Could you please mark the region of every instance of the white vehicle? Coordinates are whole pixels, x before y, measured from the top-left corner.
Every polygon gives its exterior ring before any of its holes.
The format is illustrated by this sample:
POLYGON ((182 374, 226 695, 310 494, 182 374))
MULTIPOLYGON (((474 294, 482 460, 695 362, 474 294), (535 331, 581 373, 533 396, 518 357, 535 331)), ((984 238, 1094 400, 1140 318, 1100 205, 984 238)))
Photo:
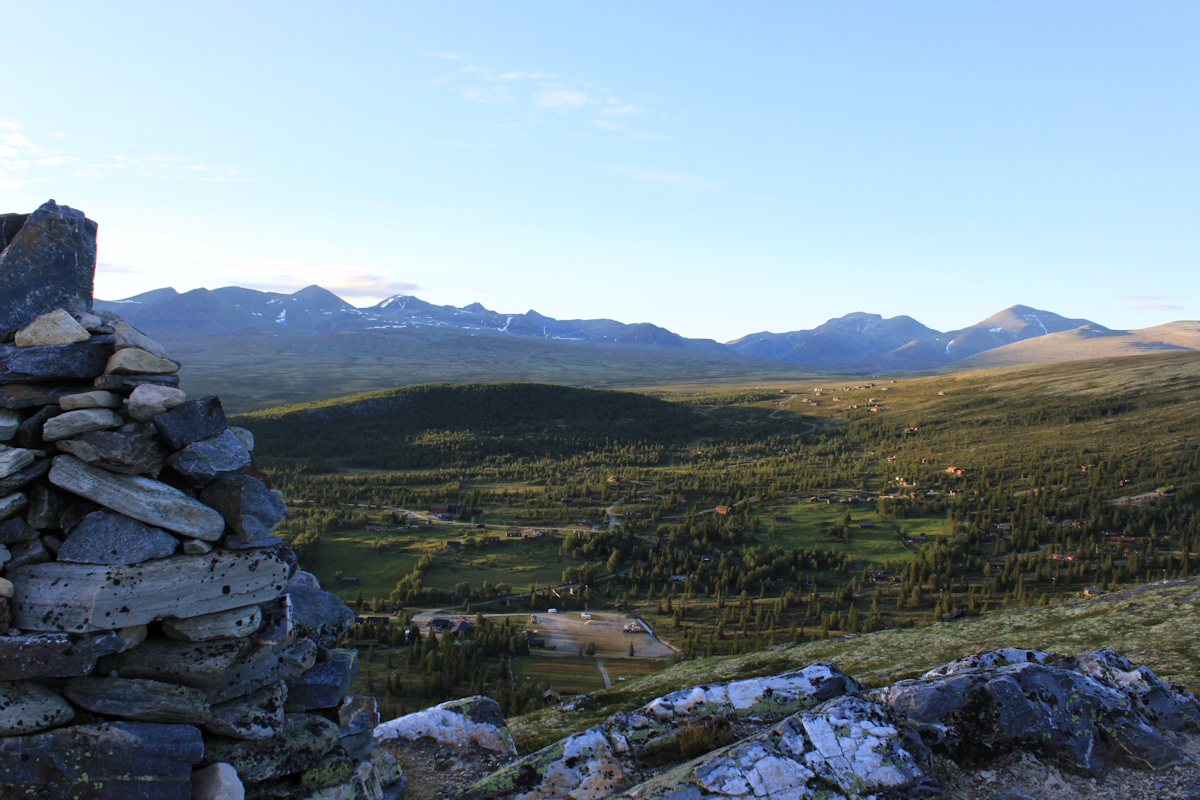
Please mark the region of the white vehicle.
POLYGON ((587 620, 591 620, 592 616, 590 613, 586 612, 582 612, 581 614, 581 618, 587 620))
POLYGON ((548 613, 552 614, 557 613, 557 609, 555 608, 551 608, 547 609, 547 613, 548 613))

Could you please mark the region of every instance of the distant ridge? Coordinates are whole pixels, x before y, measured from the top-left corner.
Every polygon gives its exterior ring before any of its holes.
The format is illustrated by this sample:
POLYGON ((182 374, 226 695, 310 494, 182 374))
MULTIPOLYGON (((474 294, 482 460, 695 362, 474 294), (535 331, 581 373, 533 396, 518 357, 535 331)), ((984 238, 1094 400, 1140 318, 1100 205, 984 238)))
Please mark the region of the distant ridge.
POLYGON ((881 315, 857 311, 828 321, 815 328, 782 333, 758 332, 722 344, 710 339, 687 338, 650 322, 626 323, 611 319, 557 319, 532 310, 516 314, 496 312, 477 302, 461 307, 431 304, 412 295, 395 295, 369 307, 357 308, 321 286, 312 285, 289 294, 234 287, 178 292, 172 288, 157 289, 118 301, 95 300, 95 308, 113 310, 153 336, 180 338, 215 335, 262 338, 347 334, 416 334, 442 331, 470 337, 491 336, 655 348, 733 358, 748 357, 855 373, 883 373, 995 366, 1200 348, 1200 323, 1181 321, 1139 331, 1114 331, 1087 319, 1070 318, 1024 305, 1014 305, 968 327, 942 333, 904 315, 884 319, 881 315))

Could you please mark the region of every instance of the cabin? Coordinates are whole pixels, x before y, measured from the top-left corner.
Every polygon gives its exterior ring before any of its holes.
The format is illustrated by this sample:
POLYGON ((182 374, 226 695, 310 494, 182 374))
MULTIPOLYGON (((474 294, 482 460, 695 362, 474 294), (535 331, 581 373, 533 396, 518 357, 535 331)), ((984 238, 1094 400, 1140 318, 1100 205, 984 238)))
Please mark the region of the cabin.
POLYGON ((791 523, 793 518, 789 515, 775 515, 774 520, 778 523, 791 523))
POLYGON ((506 537, 511 538, 522 538, 522 533, 518 531, 506 531, 506 537))
POLYGON ((360 579, 357 577, 346 576, 339 579, 339 584, 344 587, 352 587, 360 585, 360 579))
POLYGON ((859 529, 876 529, 876 524, 872 522, 859 522, 858 525, 859 529))
POLYGON ((559 693, 551 689, 547 689, 542 696, 543 702, 548 705, 561 703, 561 697, 559 693))
POLYGON ((498 543, 500 540, 500 536, 489 535, 482 537, 482 541, 486 543, 498 543))
POLYGON ((457 540, 451 540, 446 543, 447 548, 452 549, 462 549, 466 547, 465 541, 457 540))
POLYGON ((716 513, 722 515, 726 515, 730 512, 730 507, 724 506, 717 506, 715 509, 716 513))
POLYGON ((429 512, 435 514, 444 514, 449 512, 449 506, 444 504, 437 504, 435 505, 431 505, 427 508, 429 512))

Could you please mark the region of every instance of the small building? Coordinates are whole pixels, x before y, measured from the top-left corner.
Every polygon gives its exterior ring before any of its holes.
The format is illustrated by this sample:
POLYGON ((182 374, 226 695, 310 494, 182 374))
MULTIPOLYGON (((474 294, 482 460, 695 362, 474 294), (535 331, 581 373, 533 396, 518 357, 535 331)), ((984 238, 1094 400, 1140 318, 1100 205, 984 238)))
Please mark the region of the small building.
POLYGON ((352 587, 360 585, 360 579, 356 577, 345 576, 339 579, 339 584, 344 587, 352 587))
POLYGON ((730 512, 730 507, 724 506, 717 506, 715 509, 716 513, 722 515, 726 515, 730 512))
POLYGON ((857 526, 861 529, 876 529, 876 524, 871 522, 859 522, 857 526))
POLYGON ((551 689, 547 689, 542 696, 543 701, 548 705, 553 704, 557 704, 561 702, 561 697, 559 693, 551 689))
POLYGON ((793 521, 791 515, 776 515, 774 518, 775 522, 780 523, 790 523, 793 521))

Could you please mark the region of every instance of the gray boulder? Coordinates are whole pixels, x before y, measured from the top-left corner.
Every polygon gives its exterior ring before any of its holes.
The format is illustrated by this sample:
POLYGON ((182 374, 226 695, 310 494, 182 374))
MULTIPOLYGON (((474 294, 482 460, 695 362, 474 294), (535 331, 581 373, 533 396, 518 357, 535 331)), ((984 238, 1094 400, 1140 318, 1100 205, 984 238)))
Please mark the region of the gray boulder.
POLYGON ((193 400, 185 401, 169 411, 157 415, 152 419, 156 429, 172 451, 177 451, 195 442, 210 438, 219 434, 228 427, 224 411, 220 401, 216 396, 207 396, 193 400))
POLYGON ((0 544, 6 545, 38 539, 38 532, 19 516, 0 523, 0 544))
POLYGON ((448 744, 460 746, 473 743, 485 749, 508 754, 516 754, 515 743, 507 727, 498 703, 494 699, 484 696, 473 696, 444 703, 381 723, 374 729, 374 737, 378 740, 396 739, 413 741, 426 737, 448 744))
POLYGON ((105 677, 80 677, 67 680, 62 693, 75 705, 95 713, 144 722, 202 724, 210 719, 211 711, 203 693, 197 689, 154 680, 105 677))
POLYGON ((922 725, 922 734, 930 746, 966 763, 979 762, 1019 749, 1033 749, 1064 770, 1087 777, 1102 777, 1118 764, 1141 768, 1158 768, 1184 763, 1183 753, 1165 740, 1137 711, 1123 693, 1075 671, 1028 662, 1006 666, 971 669, 951 674, 901 682, 875 691, 877 700, 922 725))
POLYGON ((291 605, 291 622, 293 635, 309 638, 326 647, 332 646, 354 625, 355 613, 336 595, 290 579, 284 592, 289 596, 291 605))
POLYGON ((92 307, 96 249, 97 224, 79 211, 50 200, 24 219, 19 215, 6 215, 0 238, 0 330, 23 327, 38 316, 60 308, 75 314, 90 312, 92 307), (22 224, 14 232, 18 220, 22 224))
POLYGON ((227 429, 217 435, 188 445, 166 458, 166 464, 181 474, 193 485, 199 487, 205 486, 215 479, 236 473, 248 467, 252 461, 250 455, 236 435, 227 429))
POLYGON ((105 510, 99 510, 87 515, 64 542, 57 555, 58 561, 93 564, 129 565, 151 560, 165 558, 173 554, 179 543, 174 537, 162 530, 126 516, 105 510))
POLYGON ((1137 711, 1155 726, 1174 731, 1200 731, 1200 706, 1195 695, 1184 687, 1166 683, 1160 679, 1147 667, 1133 664, 1110 647, 1077 655, 1067 661, 1071 668, 1117 690, 1129 697, 1137 711))

